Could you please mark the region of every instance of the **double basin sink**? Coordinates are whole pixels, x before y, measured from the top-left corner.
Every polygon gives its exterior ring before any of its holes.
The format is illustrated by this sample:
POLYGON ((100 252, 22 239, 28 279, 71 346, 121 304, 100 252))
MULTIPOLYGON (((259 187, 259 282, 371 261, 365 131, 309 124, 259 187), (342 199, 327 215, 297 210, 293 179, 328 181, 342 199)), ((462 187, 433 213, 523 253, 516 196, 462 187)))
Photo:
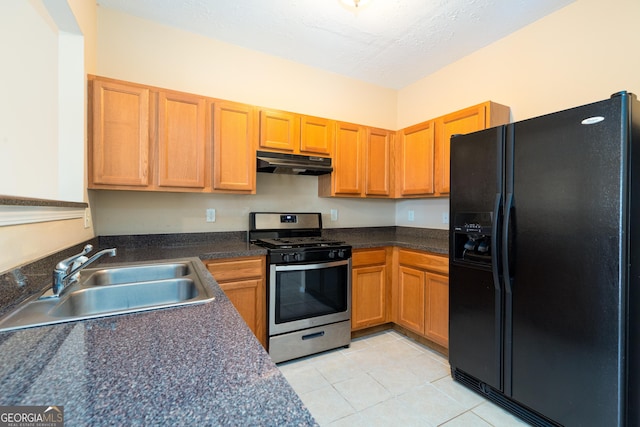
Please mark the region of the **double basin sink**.
POLYGON ((167 262, 151 262, 85 269, 81 271, 77 282, 65 288, 59 297, 52 297, 50 290, 35 296, 21 304, 17 308, 0 319, 0 332, 5 331, 122 314, 209 302, 214 299, 211 289, 207 286, 191 260, 175 260, 167 262))

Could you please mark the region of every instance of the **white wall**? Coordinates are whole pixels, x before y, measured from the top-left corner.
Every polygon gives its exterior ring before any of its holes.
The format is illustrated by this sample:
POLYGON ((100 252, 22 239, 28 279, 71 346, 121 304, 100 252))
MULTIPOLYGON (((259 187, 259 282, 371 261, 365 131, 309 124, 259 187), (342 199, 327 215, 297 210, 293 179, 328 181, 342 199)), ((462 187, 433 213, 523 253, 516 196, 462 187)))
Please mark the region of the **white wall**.
POLYGON ((0 3, 0 34, 4 41, 0 45, 0 55, 2 62, 0 69, 0 150, 4 161, 0 173, 0 194, 56 199, 58 194, 58 73, 58 29, 42 2, 9 1, 0 3))
POLYGON ((103 7, 98 7, 98 75, 136 82, 240 102, 386 128, 395 129, 397 91, 384 88, 236 46, 142 19, 103 7))
MULTIPOLYGON (((513 119, 519 120, 601 99, 618 90, 640 91, 640 56, 635 54, 640 8, 638 0, 615 0, 604 6, 597 0, 578 0, 570 5, 396 92, 184 32, 104 8, 98 8, 98 74, 248 103, 392 129, 401 128, 488 100, 510 105, 513 119)), ((266 210, 270 205, 267 194, 277 197, 288 192, 287 186, 274 178, 259 181, 258 196, 182 195, 147 194, 140 198, 130 194, 95 192, 95 206, 98 212, 98 234, 117 234, 131 229, 125 223, 132 220, 140 231, 149 232, 245 229, 246 220, 221 219, 241 217, 251 210, 266 210), (216 225, 203 223, 203 209, 209 205, 227 211, 216 225), (146 204, 171 213, 162 219, 145 219, 146 204), (174 206, 177 199, 181 202, 180 212, 174 206), (127 212, 126 218, 116 212, 127 212)), ((337 203, 341 206, 340 222, 327 226, 351 226, 358 223, 359 214, 365 213, 367 224, 412 226, 447 229, 441 215, 448 212, 448 199, 401 200, 395 203, 393 217, 388 217, 390 201, 307 198, 296 195, 285 198, 295 206, 311 206, 325 213, 337 203), (407 220, 409 210, 414 211, 414 221, 407 220)))
POLYGON ((261 211, 321 212, 323 216, 323 224, 324 228, 347 227, 383 226, 393 225, 395 214, 395 205, 393 200, 358 200, 317 197, 317 177, 305 176, 261 174, 257 175, 257 195, 201 194, 175 193, 158 194, 147 192, 95 191, 92 195, 96 209, 95 223, 101 235, 235 231, 248 230, 248 212, 261 211), (205 221, 205 211, 208 207, 216 210, 216 221, 210 224, 205 221), (330 209, 338 209, 338 221, 330 221, 330 209))
POLYGON ((640 57, 637 53, 640 39, 640 0, 614 0, 604 3, 599 0, 578 0, 573 3, 486 47, 400 90, 398 94, 398 126, 402 127, 488 100, 510 106, 514 120, 521 120, 603 99, 620 90, 627 90, 640 94, 640 57))
MULTIPOLYGON (((578 0, 564 8, 400 90, 398 94, 398 124, 400 128, 468 106, 489 100, 510 106, 514 121, 521 120, 607 98, 613 93, 624 89, 640 95, 640 56, 637 51, 640 38, 640 0, 614 0, 604 3, 599 0, 578 0)), ((442 200, 416 200, 399 202, 396 208, 396 223, 400 225, 436 228, 448 228, 442 221, 442 213, 448 212, 448 199, 442 200), (414 210, 416 219, 413 223, 407 220, 408 209, 414 210)))
MULTIPOLYGON (((103 7, 98 7, 98 75, 262 106, 385 128, 395 129, 397 91, 380 87, 210 39, 138 18, 103 7)), ((91 195, 97 234, 189 232, 247 230, 249 211, 286 210, 319 211, 327 215, 334 208, 339 209, 339 221, 331 222, 325 217, 325 227, 379 226, 395 224, 395 206, 393 201, 317 198, 317 178, 313 177, 257 174, 257 196, 226 195, 135 193, 94 191, 91 195), (214 223, 205 223, 206 207, 216 208, 218 220, 214 223)))
MULTIPOLYGON (((0 153, 3 161, 0 170, 0 194, 14 196, 79 201, 86 200, 86 179, 84 153, 86 144, 85 97, 86 84, 85 70, 95 73, 96 7, 94 2, 83 0, 34 0, 30 1, 0 1, 0 33, 5 41, 0 46, 2 61, 0 73, 0 153)), ((93 227, 85 228, 83 218, 58 221, 0 227, 0 272, 45 256, 94 237, 93 227)))

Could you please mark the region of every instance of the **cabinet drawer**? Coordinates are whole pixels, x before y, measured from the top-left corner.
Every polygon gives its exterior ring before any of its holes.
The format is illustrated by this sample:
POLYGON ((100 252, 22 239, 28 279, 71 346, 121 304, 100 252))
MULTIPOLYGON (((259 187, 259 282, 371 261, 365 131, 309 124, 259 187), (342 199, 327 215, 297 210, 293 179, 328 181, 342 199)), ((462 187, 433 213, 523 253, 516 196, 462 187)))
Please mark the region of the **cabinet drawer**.
POLYGON ((374 249, 357 249, 352 252, 352 266, 355 267, 368 265, 372 265, 385 264, 387 259, 386 248, 376 248, 374 249))
POLYGON ((207 268, 219 283, 241 279, 261 277, 265 276, 265 262, 263 257, 254 257, 250 258, 243 258, 228 260, 214 260, 204 261, 207 268))
POLYGON ((404 265, 409 265, 413 267, 448 275, 448 267, 449 262, 448 257, 423 253, 414 251, 399 249, 399 264, 404 265))

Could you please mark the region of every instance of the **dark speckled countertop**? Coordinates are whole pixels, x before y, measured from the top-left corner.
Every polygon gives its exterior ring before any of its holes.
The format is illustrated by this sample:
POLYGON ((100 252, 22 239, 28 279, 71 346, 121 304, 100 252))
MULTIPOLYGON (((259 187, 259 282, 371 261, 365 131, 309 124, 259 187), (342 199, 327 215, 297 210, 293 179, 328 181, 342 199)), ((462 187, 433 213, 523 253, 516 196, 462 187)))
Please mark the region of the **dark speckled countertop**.
MULTIPOLYGON (((196 263, 215 293, 216 299, 209 303, 1 333, 0 335, 0 405, 64 405, 66 425, 250 425, 297 426, 316 425, 311 415, 201 262, 196 263)), ((103 261, 116 263, 193 257, 202 260, 207 259, 266 255, 266 249, 247 243, 246 232, 196 233, 169 235, 103 236, 34 262, 0 274, 0 315, 7 312, 25 298, 51 285, 51 272, 57 261, 79 252, 86 243, 91 243, 97 248, 118 247, 118 256, 103 261)), ((375 227, 362 229, 324 229, 324 236, 342 240, 357 249, 384 246, 397 246, 443 254, 448 252, 447 231, 399 227, 375 227)))
POLYGON ((135 425, 252 425, 295 426, 316 425, 311 415, 236 311, 202 263, 196 263, 215 293, 215 300, 204 304, 76 322, 60 325, 0 333, 0 405, 64 405, 66 426, 135 425))

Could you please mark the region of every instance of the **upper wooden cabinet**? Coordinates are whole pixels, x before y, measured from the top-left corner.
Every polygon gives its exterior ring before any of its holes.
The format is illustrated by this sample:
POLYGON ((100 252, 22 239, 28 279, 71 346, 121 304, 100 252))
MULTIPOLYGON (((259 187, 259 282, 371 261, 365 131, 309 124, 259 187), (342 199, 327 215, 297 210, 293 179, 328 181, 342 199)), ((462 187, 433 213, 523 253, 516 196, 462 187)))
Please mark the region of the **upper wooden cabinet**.
POLYGON ((450 139, 452 135, 469 133, 509 122, 509 108, 490 101, 405 128, 396 132, 278 110, 274 110, 94 76, 89 76, 89 119, 88 176, 90 189, 190 192, 220 192, 244 194, 256 194, 256 149, 270 151, 332 158, 333 173, 318 177, 318 195, 324 197, 415 198, 448 196, 450 189, 450 139))
POLYGON ((143 87, 126 85, 110 81, 89 81, 89 93, 91 97, 89 123, 90 143, 88 147, 89 177, 89 187, 108 186, 145 187, 150 184, 150 175, 149 102, 149 89, 143 87))
POLYGON ((255 194, 255 145, 258 125, 254 107, 242 104, 212 99, 196 95, 97 77, 89 76, 90 93, 89 134, 89 188, 102 189, 186 192, 232 192, 244 194, 255 194))
POLYGON ((326 157, 330 156, 333 145, 334 137, 333 121, 323 118, 301 115, 284 111, 261 109, 260 116, 259 148, 262 150, 283 152, 292 154, 317 155, 326 157))
POLYGON ((447 196, 450 190, 449 178, 450 172, 450 139, 453 134, 465 134, 508 123, 510 118, 510 112, 509 107, 488 101, 453 113, 400 130, 398 134, 396 149, 396 197, 420 197, 447 196))
POLYGON ((332 174, 319 177, 319 196, 370 197, 389 197, 391 193, 391 149, 393 138, 393 132, 381 129, 371 128, 349 123, 337 122, 335 144, 332 157, 334 170, 332 174))
POLYGON ((392 149, 395 133, 387 130, 374 128, 367 128, 367 135, 365 141, 365 154, 364 158, 365 162, 365 177, 364 181, 365 189, 365 196, 376 197, 390 197, 392 189, 392 149))
POLYGON ((214 153, 213 187, 214 191, 229 192, 243 192, 255 194, 256 164, 255 135, 257 127, 255 110, 252 106, 224 101, 213 101, 211 105, 213 129, 214 153))
POLYGON ((365 131, 363 127, 354 124, 338 122, 336 124, 335 137, 335 145, 333 149, 332 163, 334 170, 331 174, 323 175, 319 176, 319 196, 342 196, 357 197, 361 195, 363 191, 363 157, 364 153, 362 148, 365 135, 365 131))
POLYGON ((396 196, 401 197, 420 197, 431 196, 435 194, 434 175, 435 133, 435 121, 428 121, 404 129, 399 132, 396 149, 396 196))
POLYGON ((210 146, 206 137, 206 103, 204 98, 188 94, 161 91, 158 95, 158 119, 157 132, 158 168, 157 185, 161 187, 203 189, 208 185, 210 178, 210 146))
POLYGON ((481 104, 458 111, 436 119, 436 130, 437 134, 435 146, 435 181, 436 193, 441 195, 448 194, 450 190, 450 140, 452 135, 457 134, 465 134, 492 127, 508 123, 510 118, 510 108, 493 102, 486 102, 481 104))

